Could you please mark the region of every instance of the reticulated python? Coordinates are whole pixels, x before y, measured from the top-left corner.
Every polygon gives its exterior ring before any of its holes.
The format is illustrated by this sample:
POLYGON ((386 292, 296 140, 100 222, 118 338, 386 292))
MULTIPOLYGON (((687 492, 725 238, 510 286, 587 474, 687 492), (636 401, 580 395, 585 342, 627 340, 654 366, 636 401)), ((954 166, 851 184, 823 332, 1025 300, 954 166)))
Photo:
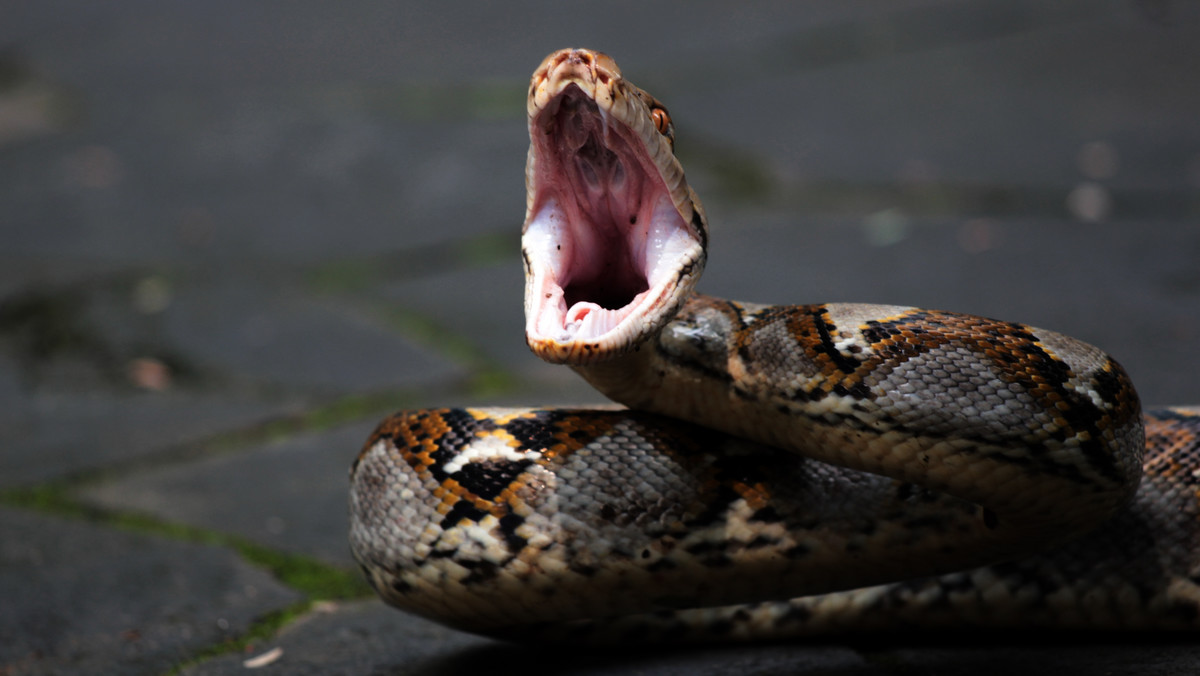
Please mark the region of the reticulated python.
POLYGON ((609 56, 585 50, 561 50, 542 62, 530 84, 527 212, 523 235, 528 344, 543 360, 569 364, 597 389, 633 410, 428 410, 399 413, 380 424, 352 468, 350 540, 354 554, 385 602, 452 626, 501 637, 623 638, 780 637, 843 629, 954 625, 1193 629, 1199 626, 1200 408, 1142 412, 1131 382, 1111 356, 1069 337, 1023 325, 952 313, 879 305, 761 306, 692 294, 707 253, 705 214, 673 152, 673 124, 662 104, 624 79, 609 56))

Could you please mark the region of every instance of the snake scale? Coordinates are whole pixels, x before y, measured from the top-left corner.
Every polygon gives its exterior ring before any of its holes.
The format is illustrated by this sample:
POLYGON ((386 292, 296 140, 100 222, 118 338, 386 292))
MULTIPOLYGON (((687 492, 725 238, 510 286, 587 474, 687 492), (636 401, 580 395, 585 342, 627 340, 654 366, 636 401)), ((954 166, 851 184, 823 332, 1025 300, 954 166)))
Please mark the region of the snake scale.
POLYGON ((612 59, 596 51, 568 49, 552 53, 533 74, 528 103, 530 138, 523 246, 527 343, 542 360, 567 364, 624 409, 444 409, 401 412, 380 423, 353 465, 350 498, 352 551, 379 595, 389 604, 454 627, 507 639, 630 640, 774 638, 900 627, 1018 627, 1194 630, 1200 627, 1200 408, 1143 412, 1127 375, 1108 354, 1069 337, 1024 325, 960 314, 892 306, 845 304, 769 306, 733 302, 693 293, 708 251, 706 217, 674 154, 674 124, 662 103, 624 79, 612 59))

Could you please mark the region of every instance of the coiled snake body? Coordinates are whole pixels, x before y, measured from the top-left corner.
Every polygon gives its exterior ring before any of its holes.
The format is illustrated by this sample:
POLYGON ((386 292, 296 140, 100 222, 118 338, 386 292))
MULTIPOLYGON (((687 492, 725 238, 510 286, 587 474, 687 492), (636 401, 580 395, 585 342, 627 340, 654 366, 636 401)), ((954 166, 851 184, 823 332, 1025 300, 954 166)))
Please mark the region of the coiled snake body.
POLYGON ((529 95, 528 203, 523 236, 528 343, 543 360, 569 364, 597 389, 629 409, 449 409, 402 412, 381 423, 354 464, 351 481, 351 547, 384 601, 452 626, 505 638, 619 638, 784 637, 844 629, 907 626, 1101 627, 1193 630, 1199 627, 1200 409, 1171 409, 1144 414, 1124 370, 1108 354, 1068 337, 1023 325, 952 313, 880 305, 759 306, 692 294, 706 257, 705 215, 673 153, 674 128, 662 104, 624 79, 610 57, 586 50, 561 50, 548 57, 533 75, 529 95))

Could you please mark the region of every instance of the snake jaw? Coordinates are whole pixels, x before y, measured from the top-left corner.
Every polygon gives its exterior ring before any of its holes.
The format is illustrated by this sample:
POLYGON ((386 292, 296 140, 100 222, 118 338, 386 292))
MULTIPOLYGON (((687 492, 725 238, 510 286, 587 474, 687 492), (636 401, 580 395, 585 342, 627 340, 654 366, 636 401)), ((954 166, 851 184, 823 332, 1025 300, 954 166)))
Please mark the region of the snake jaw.
POLYGON ((668 138, 658 131, 645 94, 625 80, 609 57, 585 50, 563 50, 549 56, 532 78, 529 103, 530 152, 527 167, 527 211, 523 234, 526 281, 526 342, 539 357, 552 363, 588 364, 622 355, 656 334, 688 297, 704 265, 706 235, 702 207, 684 179, 668 138))

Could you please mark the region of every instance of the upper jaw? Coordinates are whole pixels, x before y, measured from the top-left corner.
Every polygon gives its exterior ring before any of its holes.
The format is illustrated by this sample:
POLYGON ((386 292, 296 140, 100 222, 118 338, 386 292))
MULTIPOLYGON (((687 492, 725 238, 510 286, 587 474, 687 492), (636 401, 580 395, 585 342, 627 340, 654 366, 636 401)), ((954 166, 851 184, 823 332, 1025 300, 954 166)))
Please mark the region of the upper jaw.
POLYGON ((620 356, 656 334, 690 294, 704 264, 703 215, 667 142, 654 128, 644 101, 605 55, 580 50, 564 50, 550 55, 534 75, 529 102, 530 151, 527 167, 527 211, 522 240, 526 277, 526 338, 531 349, 545 361, 584 365, 620 356))

